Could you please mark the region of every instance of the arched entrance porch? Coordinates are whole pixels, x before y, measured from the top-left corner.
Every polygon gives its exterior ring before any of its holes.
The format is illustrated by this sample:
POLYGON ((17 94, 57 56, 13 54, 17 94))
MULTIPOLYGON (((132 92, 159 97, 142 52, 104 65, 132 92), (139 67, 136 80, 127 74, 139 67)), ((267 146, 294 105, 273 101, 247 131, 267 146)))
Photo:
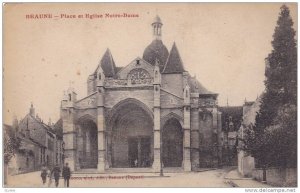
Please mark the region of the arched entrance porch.
POLYGON ((183 156, 183 130, 181 125, 179 121, 175 118, 169 118, 165 123, 162 129, 162 156, 163 166, 166 167, 180 167, 182 166, 183 156))
POLYGON ((97 127, 96 123, 92 120, 92 118, 88 116, 84 116, 78 120, 76 125, 77 141, 77 151, 78 163, 80 168, 97 168, 98 160, 98 144, 97 127))
POLYGON ((112 110, 112 117, 110 121, 110 133, 108 141, 109 151, 111 162, 111 167, 116 168, 142 168, 151 167, 153 160, 153 116, 151 112, 146 105, 139 101, 134 99, 127 99, 117 104, 112 110))

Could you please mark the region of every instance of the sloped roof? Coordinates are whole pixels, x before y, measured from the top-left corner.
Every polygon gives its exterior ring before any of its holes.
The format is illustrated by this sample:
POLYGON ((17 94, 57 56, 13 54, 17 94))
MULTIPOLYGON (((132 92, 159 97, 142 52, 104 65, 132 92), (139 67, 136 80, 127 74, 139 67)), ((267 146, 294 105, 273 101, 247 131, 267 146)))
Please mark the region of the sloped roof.
POLYGON ((157 23, 163 24, 162 23, 162 22, 159 16, 157 14, 156 17, 154 19, 152 24, 157 23))
POLYGON ((54 124, 53 129, 59 139, 62 139, 63 137, 63 131, 62 127, 63 129, 62 119, 60 119, 54 124))
POLYGON ((206 89, 196 78, 197 77, 191 77, 189 74, 188 77, 188 83, 190 87, 192 94, 193 92, 198 93, 204 95, 217 94, 215 93, 214 93, 206 89))
POLYGON ((97 71, 100 65, 104 72, 104 74, 107 78, 108 77, 113 77, 115 75, 116 67, 116 66, 111 53, 109 49, 107 49, 103 56, 97 69, 95 70, 97 71))
POLYGON ((124 68, 122 67, 116 67, 115 72, 116 73, 117 73, 124 68))
POLYGON ((55 134, 52 128, 46 124, 39 120, 35 117, 34 117, 29 114, 27 114, 21 121, 21 122, 26 124, 28 118, 29 118, 34 121, 38 124, 42 126, 42 128, 44 128, 50 136, 54 137, 53 133, 54 134, 55 134))
POLYGON ((177 48, 175 42, 174 43, 172 47, 169 55, 167 59, 167 61, 164 67, 164 69, 162 73, 181 73, 185 71, 183 65, 182 61, 177 48))
POLYGON ((143 58, 144 60, 153 65, 155 65, 156 59, 158 59, 160 64, 160 69, 161 73, 167 60, 168 54, 169 56, 169 52, 168 50, 161 40, 160 40, 154 39, 149 46, 148 45, 144 51, 143 56, 143 58))

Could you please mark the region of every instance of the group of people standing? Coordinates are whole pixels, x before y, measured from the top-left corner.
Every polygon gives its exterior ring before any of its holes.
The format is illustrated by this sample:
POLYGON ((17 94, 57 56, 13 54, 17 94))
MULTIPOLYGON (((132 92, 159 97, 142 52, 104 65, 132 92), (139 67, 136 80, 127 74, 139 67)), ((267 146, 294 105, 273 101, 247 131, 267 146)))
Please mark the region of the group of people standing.
MULTIPOLYGON (((59 166, 57 164, 55 167, 54 166, 52 170, 48 171, 48 168, 44 165, 41 170, 41 176, 43 184, 44 186, 47 182, 47 176, 48 178, 48 187, 50 187, 52 183, 52 179, 54 178, 55 182, 55 187, 58 187, 59 183, 60 176, 61 170, 59 166)), ((66 163, 62 170, 62 175, 64 179, 64 187, 69 187, 69 181, 71 176, 71 172, 69 167, 68 164, 69 163, 66 163)))

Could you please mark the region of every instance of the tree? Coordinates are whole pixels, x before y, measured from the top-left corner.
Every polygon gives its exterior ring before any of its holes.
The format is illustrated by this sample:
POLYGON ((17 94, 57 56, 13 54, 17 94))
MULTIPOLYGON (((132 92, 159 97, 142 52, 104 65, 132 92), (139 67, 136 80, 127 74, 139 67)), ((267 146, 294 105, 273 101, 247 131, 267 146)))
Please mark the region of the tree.
POLYGON ((297 50, 295 36, 295 30, 292 28, 293 24, 288 7, 283 5, 281 9, 273 37, 272 45, 273 49, 266 59, 265 84, 265 91, 262 95, 260 109, 256 116, 256 122, 252 130, 248 131, 245 141, 245 147, 256 159, 260 167, 265 167, 269 165, 280 166, 286 167, 288 165, 287 160, 291 158, 294 163, 297 158, 297 74, 297 50))
POLYGON ((3 144, 4 146, 4 160, 5 164, 8 164, 11 159, 15 154, 18 150, 20 145, 20 141, 17 137, 15 131, 14 133, 13 128, 7 128, 5 132, 3 144))
POLYGON ((7 182, 8 168, 8 164, 12 157, 16 154, 19 149, 20 145, 20 140, 18 139, 16 131, 17 131, 17 128, 15 128, 4 125, 4 137, 3 141, 4 151, 4 184, 8 183, 7 182))
POLYGON ((279 16, 273 37, 272 45, 273 49, 267 58, 267 63, 265 75, 266 76, 265 83, 265 87, 266 89, 261 101, 261 106, 256 124, 258 127, 265 128, 278 123, 273 121, 275 121, 278 114, 279 108, 285 105, 290 104, 297 105, 297 52, 295 36, 295 30, 291 27, 293 26, 293 22, 290 16, 290 12, 287 6, 283 5, 279 16))

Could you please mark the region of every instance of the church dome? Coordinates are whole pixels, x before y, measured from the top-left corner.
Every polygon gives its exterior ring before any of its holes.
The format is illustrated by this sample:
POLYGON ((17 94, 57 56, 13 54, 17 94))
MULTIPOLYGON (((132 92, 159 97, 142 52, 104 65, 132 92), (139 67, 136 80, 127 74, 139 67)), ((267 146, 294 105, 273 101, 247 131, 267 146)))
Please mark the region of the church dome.
POLYGON ((167 60, 169 53, 168 49, 166 47, 161 40, 156 39, 152 41, 150 45, 148 45, 144 51, 143 55, 143 59, 153 65, 155 65, 155 63, 156 59, 158 59, 160 64, 160 71, 162 71, 167 60))

